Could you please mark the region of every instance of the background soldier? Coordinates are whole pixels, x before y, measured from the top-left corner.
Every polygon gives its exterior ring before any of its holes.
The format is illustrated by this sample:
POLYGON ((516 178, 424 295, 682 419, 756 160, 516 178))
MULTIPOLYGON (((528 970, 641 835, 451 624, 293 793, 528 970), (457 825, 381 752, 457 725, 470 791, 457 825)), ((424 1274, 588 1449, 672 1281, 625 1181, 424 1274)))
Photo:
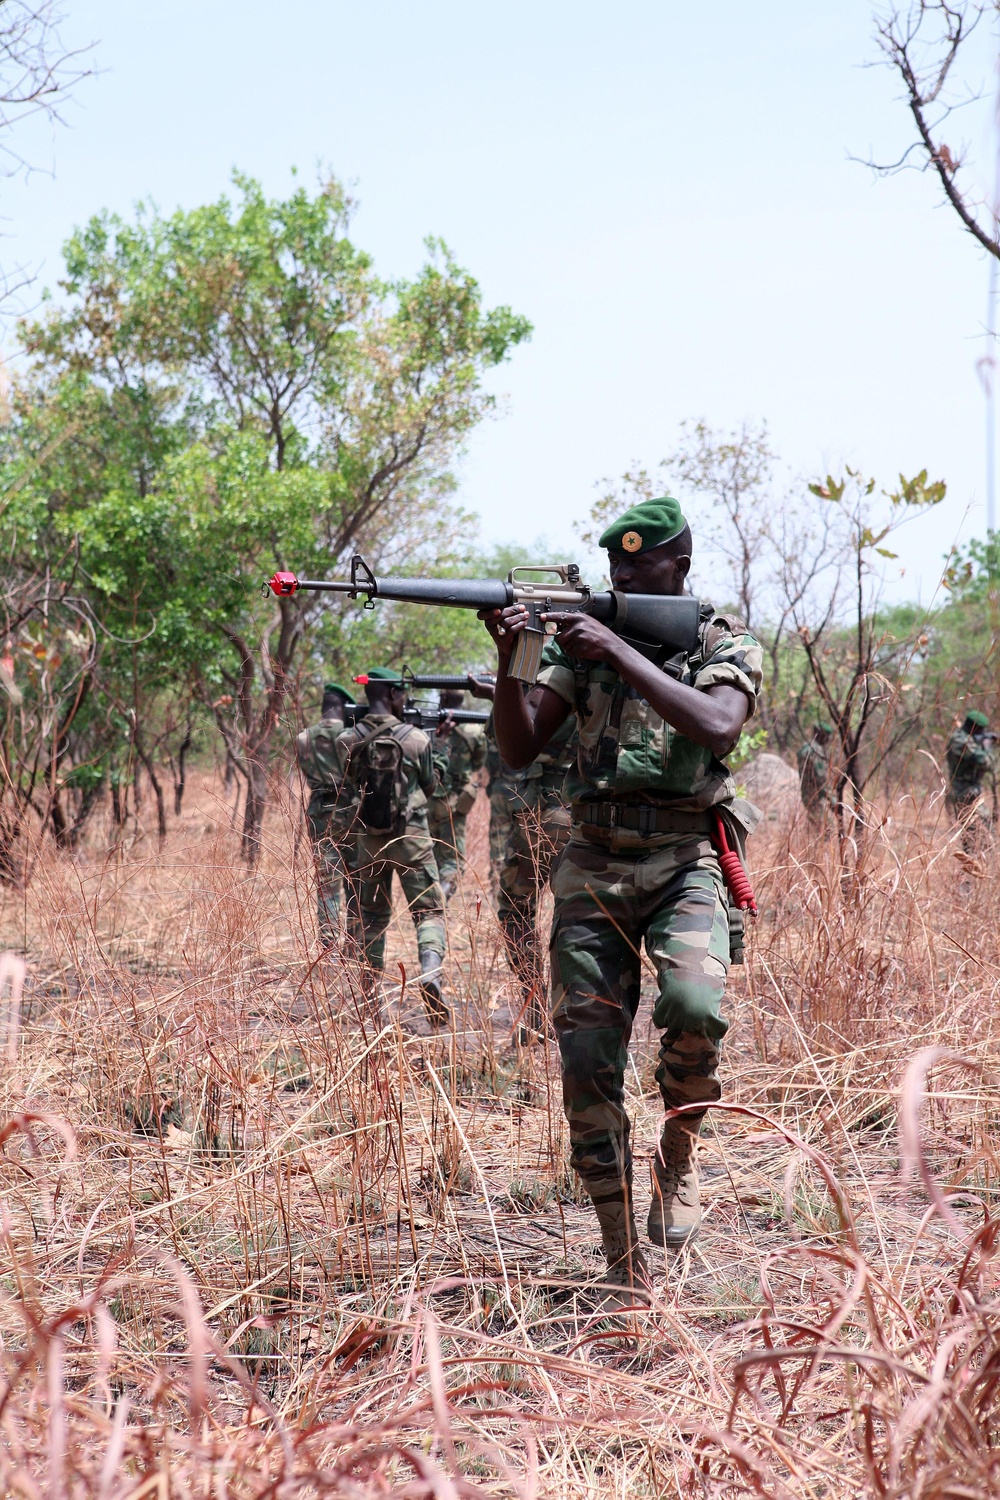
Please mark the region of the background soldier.
POLYGON ((990 732, 988 717, 980 711, 970 710, 949 740, 946 753, 949 775, 949 787, 946 802, 950 811, 963 825, 962 842, 964 853, 974 855, 989 837, 989 825, 996 820, 996 781, 994 747, 996 736, 990 732), (988 810, 981 801, 984 791, 984 781, 989 781, 993 804, 988 810))
POLYGON ((523 773, 513 773, 517 778, 510 801, 509 828, 499 872, 498 914, 504 937, 508 961, 520 984, 522 998, 521 1041, 538 1038, 543 1028, 544 967, 539 947, 537 920, 540 895, 570 835, 570 812, 561 795, 566 774, 574 763, 578 741, 575 718, 567 717, 543 752, 523 773))
POLYGON ((398 874, 416 929, 421 972, 420 987, 428 1019, 436 1028, 447 1024, 449 1011, 441 996, 441 967, 445 949, 444 902, 427 821, 427 801, 439 787, 429 736, 414 725, 400 722, 407 694, 392 668, 370 669, 366 688, 369 710, 363 721, 339 735, 337 753, 345 801, 353 806, 357 832, 347 906, 349 935, 361 946, 375 987, 384 969, 386 932, 392 913, 392 873, 398 874))
MULTIPOLYGON (((565 615, 545 653, 539 683, 526 694, 506 673, 514 641, 528 618, 523 605, 485 615, 499 655, 495 716, 500 752, 513 764, 528 765, 571 711, 578 717, 581 745, 576 767, 567 778, 572 834, 555 873, 552 945, 552 1018, 559 1040, 573 1163, 594 1203, 612 1287, 609 1308, 642 1298, 649 1275, 637 1239, 632 1199, 632 1163, 623 1088, 628 1043, 640 996, 642 943, 657 970, 658 991, 652 1019, 663 1031, 657 1077, 665 1107, 706 1105, 720 1096, 717 1068, 726 1023, 720 1011, 730 958, 728 900, 712 835, 711 809, 723 814, 731 841, 741 842, 734 783, 721 758, 736 744, 761 688, 762 648, 737 620, 706 609, 692 656, 652 661, 587 614, 565 615)), ((639 503, 603 534, 613 588, 628 592, 680 595, 691 565, 691 535, 675 499, 665 498, 639 503)), ((694 1144, 705 1111, 697 1110, 665 1121, 654 1166, 654 1198, 646 1226, 653 1243, 678 1249, 701 1222, 694 1144)))
POLYGON ((306 728, 296 737, 295 746, 299 768, 310 789, 306 818, 313 849, 317 883, 317 906, 319 937, 324 946, 331 946, 338 939, 341 884, 345 873, 344 849, 351 837, 351 809, 338 803, 340 772, 336 749, 337 738, 344 730, 345 706, 354 706, 355 700, 339 683, 325 685, 319 723, 306 728))
POLYGON ((821 720, 813 726, 812 737, 801 746, 797 756, 801 800, 811 822, 817 823, 821 821, 830 804, 829 778, 830 770, 829 744, 834 731, 831 723, 821 720))
MULTIPOLYGON (((445 719, 439 727, 434 741, 434 755, 441 773, 441 788, 428 805, 428 823, 438 867, 441 886, 446 900, 454 894, 465 860, 467 815, 475 803, 479 788, 479 774, 486 762, 486 742, 483 724, 457 724, 445 719)), ((463 690, 441 690, 439 697, 441 709, 460 709, 464 702, 463 690)))

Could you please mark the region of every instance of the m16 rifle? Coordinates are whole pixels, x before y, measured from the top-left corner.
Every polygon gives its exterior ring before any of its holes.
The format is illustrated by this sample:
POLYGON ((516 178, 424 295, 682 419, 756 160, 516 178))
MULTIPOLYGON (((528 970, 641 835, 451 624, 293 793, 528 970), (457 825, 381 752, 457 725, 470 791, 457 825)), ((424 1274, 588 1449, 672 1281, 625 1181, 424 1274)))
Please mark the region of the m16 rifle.
MULTIPOLYGON (((443 708, 426 706, 409 702, 403 708, 401 716, 404 722, 411 723, 424 730, 436 731, 441 723, 448 721, 458 724, 485 724, 491 716, 485 712, 470 710, 451 710, 443 708)), ((370 710, 368 704, 350 705, 345 708, 345 723, 349 725, 364 719, 370 710)))
POLYGON ((528 625, 518 636, 508 669, 510 677, 531 685, 537 680, 545 637, 556 632, 559 615, 584 612, 599 620, 646 655, 688 653, 696 646, 700 616, 700 602, 692 597, 627 594, 616 590, 595 591, 581 581, 577 564, 519 566, 511 570, 507 580, 481 580, 378 578, 358 553, 351 560, 349 580, 306 580, 289 571, 277 571, 263 588, 278 597, 290 597, 301 590, 343 594, 355 600, 363 597, 367 608, 374 608, 375 599, 487 611, 519 603, 528 609, 528 625))
MULTIPOLYGON (((468 691, 472 684, 486 684, 491 686, 495 684, 495 679, 492 675, 471 673, 464 675, 414 674, 404 664, 398 681, 381 679, 389 682, 389 686, 399 686, 408 690, 427 689, 468 691)), ((352 682, 365 687, 370 680, 367 673, 352 677, 352 682)))

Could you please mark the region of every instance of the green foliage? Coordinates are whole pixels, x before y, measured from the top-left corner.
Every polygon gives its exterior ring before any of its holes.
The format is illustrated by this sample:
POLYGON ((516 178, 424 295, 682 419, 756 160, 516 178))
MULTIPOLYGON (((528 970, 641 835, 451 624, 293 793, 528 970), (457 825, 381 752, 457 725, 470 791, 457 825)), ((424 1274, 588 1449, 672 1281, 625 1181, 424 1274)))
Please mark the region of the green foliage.
POLYGON ((191 733, 192 714, 213 716, 237 765, 259 789, 275 725, 299 691, 299 676, 378 648, 424 665, 451 648, 474 661, 473 627, 434 612, 389 611, 376 622, 351 607, 336 615, 315 597, 277 602, 260 598, 260 583, 277 565, 316 577, 344 565, 354 549, 382 569, 405 557, 407 572, 467 571, 472 562, 472 521, 453 505, 450 463, 468 433, 494 406, 482 378, 530 334, 529 324, 506 308, 485 309, 478 285, 440 241, 428 241, 428 260, 413 280, 382 281, 348 235, 351 204, 335 179, 274 201, 249 177, 235 177, 239 197, 167 217, 141 205, 132 224, 108 213, 94 218, 66 244, 65 302, 21 329, 31 371, 15 394, 15 421, 0 439, 3 486, 0 537, 7 559, 11 651, 36 663, 27 675, 28 715, 7 733, 7 763, 26 777, 25 794, 47 773, 50 786, 81 787, 62 772, 120 757, 122 737, 155 779, 156 747, 191 733))

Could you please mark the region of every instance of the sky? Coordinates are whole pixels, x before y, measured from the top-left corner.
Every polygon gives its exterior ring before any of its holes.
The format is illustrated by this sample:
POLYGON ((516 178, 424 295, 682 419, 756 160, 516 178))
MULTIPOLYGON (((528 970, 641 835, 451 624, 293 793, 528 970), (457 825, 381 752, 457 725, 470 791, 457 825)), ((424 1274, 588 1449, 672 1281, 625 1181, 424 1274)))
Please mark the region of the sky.
MULTIPOLYGON (((534 323, 534 336, 491 378, 499 413, 474 433, 458 469, 460 500, 480 515, 485 542, 546 537, 553 556, 576 556, 573 522, 584 518, 602 482, 637 461, 651 468, 676 447, 680 422, 701 417, 719 430, 764 420, 793 485, 851 463, 888 485, 925 467, 949 486, 943 506, 905 529, 889 589, 930 601, 950 545, 984 530, 984 409, 976 362, 982 356, 988 270, 928 174, 878 178, 849 156, 894 158, 909 141, 895 77, 875 62, 871 4, 861 0, 719 0, 712 6, 638 0, 482 4, 466 0, 283 0, 175 0, 167 7, 122 0, 67 0, 66 40, 94 44, 95 77, 82 82, 61 126, 24 126, 19 144, 41 171, 2 184, 7 260, 28 263, 54 286, 66 234, 102 207, 128 215, 137 199, 151 199, 165 211, 218 198, 236 167, 259 177, 272 195, 287 191, 293 165, 307 181, 331 167, 359 201, 352 235, 387 276, 415 274, 427 235, 441 236, 480 282, 487 304, 507 303, 534 323)), ((982 116, 971 113, 954 129, 984 161, 992 149, 982 116)), ((992 86, 986 45, 976 83, 992 86)), ((697 528, 700 503, 680 495, 697 528)))

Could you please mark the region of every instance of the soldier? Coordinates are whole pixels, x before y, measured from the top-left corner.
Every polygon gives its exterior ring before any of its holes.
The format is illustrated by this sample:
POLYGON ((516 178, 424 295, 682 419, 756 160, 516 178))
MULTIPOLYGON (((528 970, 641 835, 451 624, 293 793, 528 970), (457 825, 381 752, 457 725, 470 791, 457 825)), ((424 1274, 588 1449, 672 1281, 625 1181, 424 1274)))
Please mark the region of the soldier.
POLYGON ((543 1029, 544 970, 538 942, 537 920, 540 895, 570 835, 570 812, 561 795, 566 775, 574 763, 578 742, 575 719, 568 716, 546 747, 525 771, 513 774, 519 777, 510 800, 510 825, 499 873, 498 917, 503 931, 508 961, 521 986, 523 1023, 519 1035, 522 1042, 540 1039, 543 1029))
POLYGON ((318 936, 325 947, 336 943, 339 931, 340 892, 345 869, 344 848, 350 837, 350 809, 338 806, 339 770, 335 743, 345 727, 345 708, 355 704, 353 696, 337 683, 328 683, 324 689, 319 723, 306 728, 296 737, 295 746, 299 769, 310 789, 306 817, 313 849, 317 883, 318 936))
POLYGON ((362 947, 370 973, 370 989, 375 989, 384 968, 386 931, 391 917, 393 872, 398 875, 415 924, 421 972, 420 989, 429 1021, 437 1028, 448 1024, 449 1010, 442 998, 441 967, 445 950, 444 902, 427 821, 427 801, 438 791, 439 781, 429 736, 414 725, 400 721, 407 696, 396 672, 385 667, 369 670, 366 688, 369 710, 363 721, 341 733, 336 745, 344 803, 354 807, 357 842, 353 856, 347 908, 349 936, 362 947))
POLYGON ((985 713, 970 709, 960 727, 956 728, 948 743, 946 753, 949 775, 947 806, 962 826, 962 843, 964 852, 969 855, 979 852, 989 837, 989 824, 996 819, 996 770, 993 747, 997 737, 989 731, 989 721, 985 713), (982 801, 985 780, 990 782, 993 801, 992 809, 987 809, 982 801))
MULTIPOLYGON (((696 1232, 701 1218, 695 1151, 704 1108, 719 1097, 719 1047, 727 1026, 721 1011, 730 954, 728 900, 713 839, 710 809, 722 812, 731 843, 752 823, 734 807, 735 786, 723 759, 736 743, 761 690, 762 649, 739 621, 706 608, 693 655, 651 659, 585 613, 559 616, 556 639, 546 647, 539 682, 527 693, 506 673, 516 635, 526 624, 527 610, 517 604, 483 615, 499 651, 495 715, 500 752, 513 765, 528 765, 570 712, 576 713, 581 743, 577 764, 565 780, 572 818, 571 836, 553 878, 555 906, 551 944, 552 1018, 559 1040, 572 1163, 594 1203, 607 1260, 608 1310, 648 1299, 648 1270, 637 1240, 624 1083, 628 1041, 640 998, 642 942, 657 971, 658 989, 652 1020, 663 1032, 657 1078, 666 1109, 694 1105, 692 1112, 665 1120, 653 1168, 653 1198, 646 1229, 655 1244, 678 1250, 696 1232)), ((604 532, 612 586, 626 593, 681 594, 691 563, 691 533, 675 500, 667 497, 637 504, 604 532)))
MULTIPOLYGON (((479 774, 486 762, 486 743, 483 724, 456 724, 449 720, 443 720, 435 736, 434 753, 441 766, 441 788, 428 805, 428 823, 437 861, 441 886, 447 901, 454 894, 465 859, 467 815, 475 803, 479 788, 479 774)), ((462 708, 465 694, 460 689, 440 691, 440 705, 443 710, 462 708)))
POLYGON ((832 724, 821 720, 814 725, 811 739, 803 743, 797 756, 801 799, 811 823, 820 823, 830 804, 829 780, 830 764, 828 748, 833 732, 832 724))

